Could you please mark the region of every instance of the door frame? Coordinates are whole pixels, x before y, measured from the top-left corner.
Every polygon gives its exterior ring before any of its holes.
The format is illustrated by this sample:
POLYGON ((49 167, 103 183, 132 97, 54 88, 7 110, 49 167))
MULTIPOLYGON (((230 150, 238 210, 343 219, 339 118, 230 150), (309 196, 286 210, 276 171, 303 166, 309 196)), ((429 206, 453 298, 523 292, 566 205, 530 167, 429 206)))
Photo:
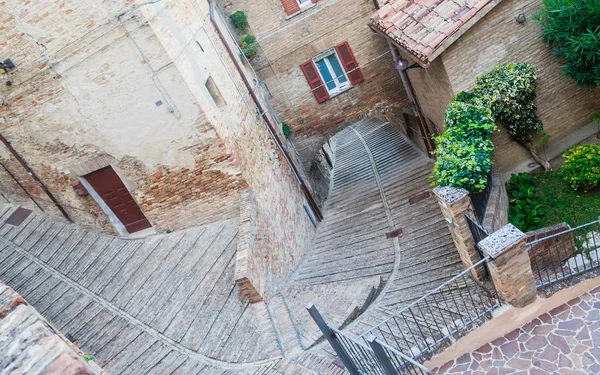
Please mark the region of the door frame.
MULTIPOLYGON (((135 235, 140 232, 134 232, 132 233, 128 232, 125 226, 117 216, 95 190, 90 183, 86 180, 85 176, 79 176, 78 179, 87 190, 89 194, 107 216, 109 220, 113 226, 120 236, 126 236, 135 235)), ((99 169, 102 169, 108 167, 112 168, 134 200, 133 195, 121 177, 116 168, 111 165, 106 166, 99 169)), ((153 226, 147 229, 154 230, 153 226)), ((147 220, 147 218, 144 212, 142 212, 147 220)), ((148 220, 151 225, 153 224, 148 220)), ((96 172, 93 171, 89 173, 96 172)))

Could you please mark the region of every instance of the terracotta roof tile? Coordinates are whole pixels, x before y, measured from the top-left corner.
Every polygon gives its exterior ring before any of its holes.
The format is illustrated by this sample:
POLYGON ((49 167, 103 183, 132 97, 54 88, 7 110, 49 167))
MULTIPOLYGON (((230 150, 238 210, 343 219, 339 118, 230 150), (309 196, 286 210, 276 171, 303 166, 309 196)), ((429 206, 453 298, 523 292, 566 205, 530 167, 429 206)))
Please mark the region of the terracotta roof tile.
POLYGON ((443 44, 445 40, 455 33, 466 31, 465 24, 483 9, 487 12, 492 6, 485 8, 489 4, 493 4, 495 0, 391 0, 371 17, 370 23, 373 27, 394 40, 399 45, 418 59, 424 64, 429 63, 431 57, 443 44))

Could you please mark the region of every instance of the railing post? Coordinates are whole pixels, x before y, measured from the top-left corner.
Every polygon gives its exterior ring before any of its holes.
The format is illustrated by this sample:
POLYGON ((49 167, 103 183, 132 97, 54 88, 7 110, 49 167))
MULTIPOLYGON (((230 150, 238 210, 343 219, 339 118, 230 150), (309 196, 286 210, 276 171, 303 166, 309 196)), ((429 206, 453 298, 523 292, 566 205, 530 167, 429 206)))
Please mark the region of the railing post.
POLYGON ((321 331, 344 365, 348 372, 352 375, 361 375, 349 356, 341 345, 336 339, 333 333, 328 326, 317 309, 312 303, 307 303, 306 308, 313 319, 321 331))
POLYGON ((533 274, 529 255, 526 243, 526 235, 510 223, 492 234, 478 244, 484 252, 484 254, 492 259, 488 264, 488 268, 492 279, 499 295, 505 301, 516 307, 523 307, 531 303, 536 299, 537 295, 536 283, 533 274))
POLYGON ((398 375, 398 371, 394 367, 394 366, 383 348, 374 335, 372 335, 366 340, 372 349, 374 353, 376 358, 384 369, 386 375, 398 375))
MULTIPOLYGON (((481 260, 481 256, 475 247, 475 241, 467 221, 466 215, 475 217, 472 203, 468 191, 464 189, 444 186, 438 186, 432 190, 437 199, 444 217, 447 223, 454 242, 462 262, 467 269, 481 260)), ((472 274, 477 280, 481 280, 485 278, 486 274, 485 267, 482 265, 471 270, 472 274)))

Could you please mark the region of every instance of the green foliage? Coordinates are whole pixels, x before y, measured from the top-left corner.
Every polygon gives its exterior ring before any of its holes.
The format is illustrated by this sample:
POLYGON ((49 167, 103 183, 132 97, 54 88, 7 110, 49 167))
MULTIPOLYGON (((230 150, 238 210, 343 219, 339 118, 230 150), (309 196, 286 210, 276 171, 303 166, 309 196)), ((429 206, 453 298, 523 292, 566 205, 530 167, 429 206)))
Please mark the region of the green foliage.
POLYGON ((565 63, 562 67, 564 74, 574 80, 577 85, 584 87, 600 87, 600 1, 596 0, 543 0, 541 10, 534 18, 542 25, 544 41, 553 48, 553 54, 560 56, 564 59, 565 63))
POLYGON ((529 142, 533 133, 542 131, 542 124, 536 113, 536 107, 534 103, 536 86, 537 68, 531 64, 521 63, 509 63, 496 67, 490 72, 477 77, 474 92, 490 108, 495 119, 504 125, 512 138, 522 143, 529 142))
POLYGON ((507 191, 510 197, 509 221, 514 225, 524 232, 534 230, 540 227, 542 217, 544 213, 542 205, 538 201, 535 195, 536 191, 535 180, 533 176, 527 173, 521 173, 517 174, 512 174, 511 178, 507 186, 507 191))
POLYGON ((583 145, 572 148, 563 155, 565 162, 561 169, 564 178, 574 190, 580 189, 589 190, 597 186, 600 180, 600 145, 583 145))
POLYGON ((533 175, 536 187, 535 196, 543 206, 545 212, 540 227, 550 226, 562 222, 567 222, 572 228, 582 224, 597 220, 600 212, 600 188, 585 192, 572 189, 564 179, 563 173, 559 170, 555 170, 533 175))
POLYGON ((83 354, 83 357, 84 361, 88 362, 89 361, 94 361, 95 359, 96 358, 92 355, 88 354, 83 354))
POLYGON ((287 140, 288 139, 293 135, 293 131, 291 127, 286 123, 282 123, 282 131, 287 140))
POLYGON ((463 188, 472 193, 479 193, 486 187, 487 177, 491 170, 493 146, 490 137, 492 133, 496 128, 489 109, 479 104, 461 101, 467 94, 459 95, 449 105, 445 114, 445 122, 447 130, 440 136, 434 138, 437 145, 434 153, 437 157, 433 172, 434 183, 444 186, 451 186, 463 188))
POLYGON ((236 12, 230 15, 231 20, 235 27, 244 32, 246 31, 248 26, 248 22, 245 13, 242 11, 236 11, 236 12))
POLYGON ((256 42, 256 37, 253 35, 248 34, 243 36, 240 43, 240 47, 242 48, 242 52, 245 57, 246 55, 246 58, 250 58, 258 53, 258 45, 256 42))

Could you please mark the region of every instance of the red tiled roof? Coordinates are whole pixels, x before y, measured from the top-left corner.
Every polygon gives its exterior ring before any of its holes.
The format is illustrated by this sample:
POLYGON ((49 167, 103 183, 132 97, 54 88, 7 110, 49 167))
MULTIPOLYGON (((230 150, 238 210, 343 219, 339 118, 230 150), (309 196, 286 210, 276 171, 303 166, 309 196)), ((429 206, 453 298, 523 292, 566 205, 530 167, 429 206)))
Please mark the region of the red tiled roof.
POLYGON ((450 44, 457 38, 450 37, 460 35, 466 31, 482 16, 492 9, 499 0, 391 0, 371 17, 370 25, 393 40, 398 45, 417 58, 421 64, 426 65, 436 57, 450 44), (476 17, 479 13, 480 17, 476 17))

